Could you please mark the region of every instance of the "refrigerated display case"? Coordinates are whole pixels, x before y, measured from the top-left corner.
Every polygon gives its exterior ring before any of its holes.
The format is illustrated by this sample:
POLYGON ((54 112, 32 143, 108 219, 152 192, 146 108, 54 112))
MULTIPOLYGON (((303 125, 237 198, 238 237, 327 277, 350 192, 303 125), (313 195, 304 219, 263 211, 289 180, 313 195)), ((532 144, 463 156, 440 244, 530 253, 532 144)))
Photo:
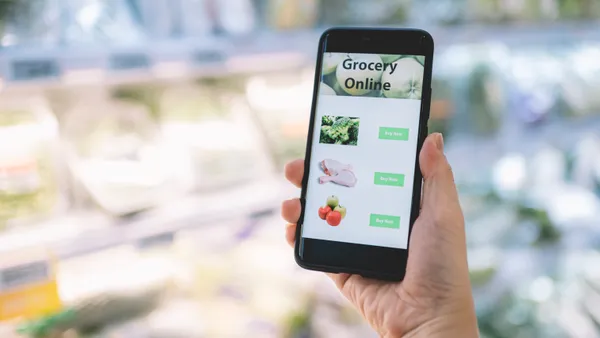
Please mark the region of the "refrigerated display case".
POLYGON ((160 97, 160 114, 161 128, 167 142, 178 148, 184 149, 190 155, 195 189, 212 189, 245 184, 264 177, 269 177, 273 170, 271 162, 255 123, 250 117, 249 108, 242 93, 230 88, 226 84, 237 79, 228 80, 207 80, 203 83, 173 86, 164 90, 160 97))
POLYGON ((159 126, 152 118, 144 106, 118 101, 112 98, 108 92, 95 91, 85 96, 79 96, 80 101, 65 115, 63 133, 69 170, 94 203, 112 215, 121 216, 139 212, 159 205, 186 191, 191 178, 187 156, 183 149, 171 148, 162 141, 159 126))
POLYGON ((316 24, 318 17, 318 9, 319 5, 322 0, 294 0, 290 1, 286 0, 267 0, 265 6, 265 20, 269 27, 280 30, 293 29, 304 29, 311 28, 316 24))
POLYGON ((246 94, 247 100, 259 126, 268 143, 269 150, 278 169, 282 169, 285 163, 290 160, 303 157, 306 145, 306 136, 310 114, 310 105, 312 93, 313 75, 312 70, 288 71, 280 74, 251 76, 246 83, 246 94))
MULTIPOLYGON (((256 213, 276 210, 283 196, 280 171, 286 161, 304 156, 314 74, 312 64, 321 25, 349 24, 429 26, 436 44, 430 131, 443 131, 466 220, 470 273, 483 337, 598 337, 595 275, 580 272, 598 264, 586 255, 597 250, 600 238, 596 225, 600 215, 600 152, 597 87, 598 22, 551 22, 557 18, 598 18, 598 7, 594 1, 504 1, 500 0, 406 1, 317 1, 183 0, 63 1, 21 1, 13 16, 3 21, 2 82, 0 109, 0 141, 12 146, 0 148, 0 257, 12 257, 20 246, 44 248, 56 256, 63 309, 32 320, 0 323, 1 337, 47 334, 56 329, 66 337, 215 337, 236 335, 259 337, 369 337, 375 335, 325 277, 299 270, 283 240, 279 218, 257 221, 256 213), (47 95, 47 108, 28 108, 30 98, 47 95), (53 165, 66 155, 70 170, 53 165), (61 137, 65 141, 60 151, 51 150, 61 137)), ((9 261, 2 258, 0 275, 9 261)), ((0 298, 7 292, 0 285, 0 298)))
POLYGON ((0 30, 2 33, 2 47, 20 47, 29 46, 46 47, 55 45, 60 42, 61 34, 61 5, 59 1, 53 0, 33 0, 31 1, 4 1, 0 6, 0 30))
POLYGON ((377 0, 367 2, 354 0, 350 1, 331 0, 321 1, 320 10, 320 23, 325 26, 346 25, 397 25, 405 23, 408 19, 410 1, 399 1, 377 0))
POLYGON ((258 28, 257 17, 259 14, 255 5, 254 1, 250 0, 210 0, 211 12, 215 21, 217 33, 221 33, 231 36, 247 36, 258 28))

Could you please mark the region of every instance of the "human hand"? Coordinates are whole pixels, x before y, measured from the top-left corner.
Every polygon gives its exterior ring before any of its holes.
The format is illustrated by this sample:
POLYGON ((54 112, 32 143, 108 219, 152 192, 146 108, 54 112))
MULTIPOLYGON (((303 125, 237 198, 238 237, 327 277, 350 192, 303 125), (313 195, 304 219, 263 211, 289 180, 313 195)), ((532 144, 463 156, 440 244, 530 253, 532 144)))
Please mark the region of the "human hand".
MULTIPOLYGON (((444 155, 442 135, 436 133, 427 137, 420 154, 420 164, 424 180, 420 214, 413 227, 410 240, 409 256, 405 278, 402 282, 386 282, 364 278, 358 275, 344 274, 328 274, 342 293, 357 309, 381 337, 439 337, 462 338, 479 337, 468 271, 464 219, 460 206, 451 168, 444 155)), ((286 238, 289 244, 294 246, 296 225, 301 213, 301 205, 299 199, 291 199, 284 202, 282 206, 282 216, 289 223, 286 229, 286 238)), ((304 163, 301 159, 287 164, 285 171, 287 179, 296 186, 301 187, 304 170, 304 163)))

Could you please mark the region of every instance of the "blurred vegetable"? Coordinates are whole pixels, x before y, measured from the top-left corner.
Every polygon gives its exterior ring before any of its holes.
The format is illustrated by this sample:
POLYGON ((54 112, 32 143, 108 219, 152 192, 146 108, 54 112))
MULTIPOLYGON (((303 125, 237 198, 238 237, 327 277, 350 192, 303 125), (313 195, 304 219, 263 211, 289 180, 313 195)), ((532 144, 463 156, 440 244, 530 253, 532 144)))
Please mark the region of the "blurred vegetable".
POLYGON ((496 86, 491 68, 487 65, 483 64, 476 65, 469 77, 468 90, 468 98, 470 102, 469 112, 475 128, 476 133, 487 134, 496 132, 500 128, 501 120, 501 113, 498 101, 496 86))
POLYGON ((518 206, 518 212, 520 217, 525 220, 530 220, 535 221, 538 228, 538 237, 535 244, 554 243, 561 239, 561 233, 558 229, 552 222, 549 217, 548 212, 544 210, 528 207, 522 206, 518 206))
POLYGON ((57 164, 58 126, 54 115, 42 104, 32 104, 23 98, 21 103, 17 102, 4 101, 0 110, 0 144, 11 144, 0 148, 0 229, 11 222, 51 213, 59 204, 60 198, 59 184, 57 174, 57 164))
POLYGON ((161 116, 160 115, 160 94, 158 89, 154 87, 136 87, 130 86, 128 87, 124 87, 116 88, 113 92, 113 96, 118 99, 135 103, 138 103, 143 105, 147 108, 149 113, 155 121, 159 121, 161 116))
POLYGON ((486 284, 493 278, 496 273, 496 269, 493 267, 483 269, 479 270, 471 270, 469 271, 469 275, 471 282, 472 286, 475 287, 481 286, 486 284))

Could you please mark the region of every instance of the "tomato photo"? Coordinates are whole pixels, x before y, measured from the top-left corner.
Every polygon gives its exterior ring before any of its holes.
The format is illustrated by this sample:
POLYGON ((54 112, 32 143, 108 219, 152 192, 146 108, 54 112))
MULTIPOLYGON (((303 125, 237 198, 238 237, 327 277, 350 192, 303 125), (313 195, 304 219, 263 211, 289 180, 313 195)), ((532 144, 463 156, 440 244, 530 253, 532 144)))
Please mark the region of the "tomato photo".
POLYGON ((320 208, 319 207, 318 213, 319 217, 323 220, 325 220, 328 214, 332 211, 331 207, 330 207, 326 205, 320 208))
POLYGON ((326 215, 326 222, 331 226, 338 226, 341 222, 342 218, 342 214, 338 211, 332 211, 326 215))

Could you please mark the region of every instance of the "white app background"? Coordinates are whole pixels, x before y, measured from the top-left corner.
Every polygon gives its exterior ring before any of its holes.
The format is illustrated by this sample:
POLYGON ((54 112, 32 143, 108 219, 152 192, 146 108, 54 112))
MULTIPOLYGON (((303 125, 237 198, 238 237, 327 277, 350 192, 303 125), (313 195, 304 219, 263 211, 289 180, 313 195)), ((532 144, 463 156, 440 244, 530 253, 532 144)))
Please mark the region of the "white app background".
POLYGON ((415 165, 421 100, 321 95, 318 100, 312 146, 312 151, 306 198, 306 205, 302 236, 308 238, 407 249, 415 165), (357 146, 319 143, 321 122, 324 115, 356 117, 360 119, 360 123, 357 146), (318 178, 325 175, 320 168, 320 162, 326 159, 332 159, 352 166, 357 182, 354 187, 347 187, 331 183, 320 184, 318 178), (338 226, 331 226, 318 216, 318 209, 326 204, 327 198, 330 194, 339 197, 339 204, 347 208, 347 215, 338 226), (374 185, 374 176, 376 172, 399 174, 405 175, 404 187, 374 185), (378 139, 380 127, 409 128, 408 141, 378 139), (396 229, 370 226, 370 214, 400 217, 400 227, 396 229))

